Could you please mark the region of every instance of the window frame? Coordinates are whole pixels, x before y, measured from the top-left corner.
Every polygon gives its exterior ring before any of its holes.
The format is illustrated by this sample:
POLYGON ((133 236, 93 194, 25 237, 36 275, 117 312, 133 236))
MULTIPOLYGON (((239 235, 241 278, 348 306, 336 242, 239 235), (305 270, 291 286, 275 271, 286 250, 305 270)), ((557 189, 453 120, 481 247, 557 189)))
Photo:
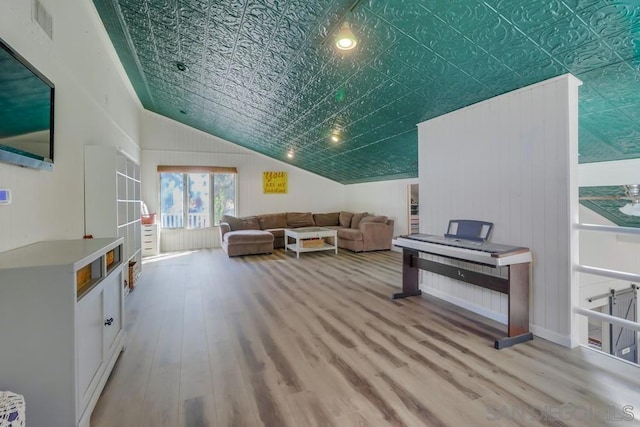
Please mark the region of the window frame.
POLYGON ((204 230, 219 227, 219 223, 215 224, 215 205, 214 176, 217 174, 234 174, 234 216, 237 212, 238 186, 238 173, 236 167, 200 166, 173 166, 159 165, 157 168, 159 187, 159 202, 160 228, 167 230, 204 230), (182 214, 182 227, 163 227, 162 208, 162 188, 161 181, 162 173, 182 174, 182 201, 183 205, 182 214), (189 174, 205 174, 205 172, 208 176, 210 192, 209 197, 209 211, 208 213, 210 226, 204 227, 189 227, 189 203, 190 183, 189 174))

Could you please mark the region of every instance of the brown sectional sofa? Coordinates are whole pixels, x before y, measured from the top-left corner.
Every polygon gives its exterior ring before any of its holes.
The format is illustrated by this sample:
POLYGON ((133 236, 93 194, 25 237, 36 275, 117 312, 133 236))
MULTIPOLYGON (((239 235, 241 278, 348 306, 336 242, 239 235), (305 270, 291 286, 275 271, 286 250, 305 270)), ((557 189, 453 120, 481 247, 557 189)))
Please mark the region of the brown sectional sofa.
POLYGON ((313 214, 309 212, 291 212, 268 214, 246 217, 223 216, 219 227, 222 247, 229 256, 270 253, 276 248, 284 248, 284 229, 317 226, 336 229, 338 238, 338 247, 357 252, 381 250, 390 250, 395 220, 389 219, 385 216, 376 216, 365 213, 343 212, 313 214))

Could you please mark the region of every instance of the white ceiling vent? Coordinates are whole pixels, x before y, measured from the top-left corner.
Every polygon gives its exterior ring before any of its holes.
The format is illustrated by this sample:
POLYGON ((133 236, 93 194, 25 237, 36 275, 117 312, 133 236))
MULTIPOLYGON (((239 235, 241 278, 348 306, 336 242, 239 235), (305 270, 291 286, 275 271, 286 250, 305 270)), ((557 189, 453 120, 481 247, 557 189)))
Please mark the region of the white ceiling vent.
POLYGON ((51 39, 53 39, 53 22, 52 17, 39 0, 34 0, 33 5, 33 18, 39 25, 48 36, 51 39))

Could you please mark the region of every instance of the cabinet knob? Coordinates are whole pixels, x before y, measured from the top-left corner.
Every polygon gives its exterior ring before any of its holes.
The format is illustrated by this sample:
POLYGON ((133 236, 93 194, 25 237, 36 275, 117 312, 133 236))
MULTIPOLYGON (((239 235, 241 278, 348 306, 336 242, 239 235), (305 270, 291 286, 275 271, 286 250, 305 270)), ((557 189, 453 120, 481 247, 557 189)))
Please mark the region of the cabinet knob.
POLYGON ((110 326, 113 322, 113 317, 112 317, 108 319, 106 319, 104 324, 108 326, 110 326))

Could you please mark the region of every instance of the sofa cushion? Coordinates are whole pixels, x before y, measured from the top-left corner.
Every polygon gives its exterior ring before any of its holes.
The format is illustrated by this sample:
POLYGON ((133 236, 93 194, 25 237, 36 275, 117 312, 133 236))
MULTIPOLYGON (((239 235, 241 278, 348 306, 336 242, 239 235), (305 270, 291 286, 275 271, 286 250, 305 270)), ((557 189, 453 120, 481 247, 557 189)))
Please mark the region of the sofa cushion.
POLYGON ((260 225, 260 229, 265 230, 270 229, 283 228, 287 227, 287 219, 285 213, 278 213, 274 214, 270 214, 260 215, 257 217, 260 225))
POLYGON ((359 229, 347 228, 341 228, 337 230, 337 233, 338 239, 353 240, 363 240, 363 236, 361 231, 359 229))
POLYGON ((334 213, 329 213, 313 214, 313 218, 316 226, 335 226, 339 225, 339 217, 340 213, 338 211, 334 213))
POLYGON ((253 216, 249 217, 243 217, 239 218, 241 222, 241 230, 260 230, 260 226, 257 217, 253 216))
POLYGON ((238 244, 251 244, 266 243, 273 242, 274 238, 273 234, 265 231, 259 230, 237 230, 225 234, 224 239, 227 243, 231 245, 238 244))
POLYGON ((358 213, 354 214, 351 220, 350 227, 351 228, 358 228, 359 225, 362 219, 368 215, 367 211, 362 213, 358 213))
POLYGON ((282 228, 279 228, 275 229, 267 229, 263 231, 267 231, 274 235, 275 238, 282 237, 284 237, 284 229, 282 228))
POLYGON ((223 215, 220 221, 221 222, 229 224, 229 227, 231 231, 238 230, 240 229, 241 223, 240 219, 236 217, 229 215, 223 215))
POLYGON ((339 214, 339 225, 345 227, 350 227, 351 220, 353 216, 353 213, 342 211, 339 214))
POLYGON ((386 223, 388 218, 386 217, 388 216, 378 216, 368 215, 370 216, 365 216, 360 222, 360 224, 367 223, 367 222, 386 223))
POLYGON ((287 226, 293 228, 303 227, 316 226, 311 212, 286 212, 286 218, 287 226))
POLYGON ((260 226, 257 217, 253 216, 249 217, 242 217, 240 218, 228 215, 224 215, 221 219, 221 221, 229 224, 231 231, 244 230, 260 230, 260 226))

